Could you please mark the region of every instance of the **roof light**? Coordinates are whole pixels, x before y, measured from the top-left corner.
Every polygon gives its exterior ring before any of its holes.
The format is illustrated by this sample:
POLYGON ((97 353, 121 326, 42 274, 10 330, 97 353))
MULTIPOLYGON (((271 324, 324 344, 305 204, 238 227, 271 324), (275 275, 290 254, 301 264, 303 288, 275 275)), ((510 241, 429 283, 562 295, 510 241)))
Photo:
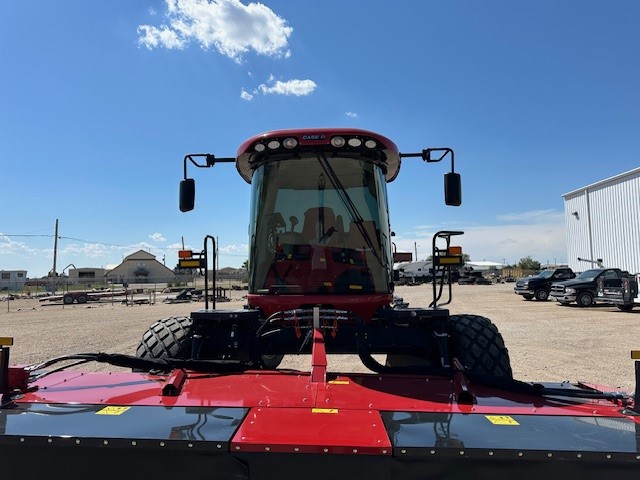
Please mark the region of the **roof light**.
POLYGON ((297 139, 292 137, 291 137, 284 139, 283 144, 284 147, 288 149, 291 149, 296 147, 298 143, 297 139))
POLYGON ((268 148, 274 150, 280 147, 281 143, 277 140, 272 140, 267 144, 268 148))
POLYGON ((375 140, 370 139, 366 141, 365 144, 366 147, 371 149, 376 148, 377 144, 375 140))
POLYGON ((354 147, 360 147, 362 144, 362 140, 354 137, 355 138, 350 138, 348 141, 349 146, 354 147))
POLYGON ((260 143, 259 143, 254 146, 254 150, 259 153, 264 151, 266 147, 265 146, 264 144, 260 143))
POLYGON ((331 139, 331 144, 333 147, 340 148, 344 146, 346 142, 344 138, 340 136, 336 136, 331 139))

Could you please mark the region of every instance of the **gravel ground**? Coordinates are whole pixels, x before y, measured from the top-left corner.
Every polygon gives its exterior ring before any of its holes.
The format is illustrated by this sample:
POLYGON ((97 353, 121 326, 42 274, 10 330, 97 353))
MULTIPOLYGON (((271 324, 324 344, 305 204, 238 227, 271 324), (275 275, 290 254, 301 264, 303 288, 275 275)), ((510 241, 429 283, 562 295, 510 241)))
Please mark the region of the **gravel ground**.
MULTIPOLYGON (((513 283, 489 285, 453 285, 453 302, 448 307, 452 313, 467 313, 487 316, 498 326, 508 347, 515 378, 527 381, 582 381, 604 385, 630 392, 634 389, 634 366, 630 356, 631 349, 640 349, 640 309, 623 313, 613 306, 599 306, 588 308, 561 306, 554 301, 541 302, 524 300, 513 292, 513 283)), ((204 302, 165 304, 159 295, 155 304, 130 306, 108 302, 69 306, 51 305, 33 300, 16 300, 0 304, 0 336, 14 337, 14 345, 11 350, 11 364, 32 363, 64 354, 101 351, 133 354, 140 339, 150 324, 160 318, 178 315, 188 315, 190 311, 204 308, 204 302)), ((413 307, 427 306, 431 298, 431 286, 399 286, 395 292, 413 307)), ((357 356, 330 356, 329 369, 335 371, 366 371, 357 356)), ((308 370, 309 358, 305 355, 284 358, 283 367, 308 370)), ((240 308, 244 303, 241 291, 230 291, 231 301, 217 304, 219 309, 240 308)), ((104 365, 88 364, 81 367, 85 370, 105 370, 111 368, 104 365)))

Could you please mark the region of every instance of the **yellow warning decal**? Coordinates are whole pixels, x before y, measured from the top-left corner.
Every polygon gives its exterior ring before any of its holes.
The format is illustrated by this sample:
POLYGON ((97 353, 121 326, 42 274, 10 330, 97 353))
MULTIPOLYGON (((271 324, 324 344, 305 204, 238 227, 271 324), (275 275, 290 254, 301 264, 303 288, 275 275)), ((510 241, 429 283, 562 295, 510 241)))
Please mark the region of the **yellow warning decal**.
POLYGON ((363 288, 363 286, 361 285, 349 285, 349 288, 353 290, 362 290, 363 288))
POLYGON ((338 409, 318 408, 313 408, 312 411, 312 413, 328 414, 336 414, 338 413, 338 409))
POLYGON ((126 406, 107 406, 102 409, 96 412, 96 414, 103 415, 120 415, 130 409, 130 407, 126 406))
POLYGON ((329 384, 340 385, 348 385, 350 382, 346 380, 333 380, 328 382, 329 384))
POLYGON ((486 417, 492 424, 497 425, 501 425, 516 426, 520 424, 516 420, 509 416, 493 415, 486 415, 486 417))

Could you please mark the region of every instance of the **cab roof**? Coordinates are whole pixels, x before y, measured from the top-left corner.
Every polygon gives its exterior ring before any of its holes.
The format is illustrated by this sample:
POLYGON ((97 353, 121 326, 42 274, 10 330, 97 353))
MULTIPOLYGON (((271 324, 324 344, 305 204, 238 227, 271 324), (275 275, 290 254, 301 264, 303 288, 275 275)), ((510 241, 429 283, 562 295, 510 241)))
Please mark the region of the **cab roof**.
POLYGON ((332 153, 343 153, 351 155, 361 150, 365 158, 373 152, 377 153, 377 160, 383 162, 386 167, 386 182, 394 181, 400 169, 400 156, 397 146, 389 139, 379 134, 367 130, 347 128, 310 128, 306 129, 275 130, 253 136, 244 142, 238 149, 236 159, 236 166, 240 175, 250 184, 255 162, 274 154, 282 155, 288 153, 295 155, 296 153, 312 151, 320 149, 332 153), (341 137, 345 140, 343 145, 335 146, 340 144, 335 137, 341 137), (289 146, 285 147, 285 141, 289 139, 295 139, 287 142, 289 146))

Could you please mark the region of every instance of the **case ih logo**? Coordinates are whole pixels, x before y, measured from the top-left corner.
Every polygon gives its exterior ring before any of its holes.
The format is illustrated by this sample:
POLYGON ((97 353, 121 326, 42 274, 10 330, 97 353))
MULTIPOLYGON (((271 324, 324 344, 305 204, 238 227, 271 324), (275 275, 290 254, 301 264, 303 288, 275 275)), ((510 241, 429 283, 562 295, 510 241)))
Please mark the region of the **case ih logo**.
POLYGON ((326 139, 326 135, 322 134, 312 134, 308 135, 304 135, 303 137, 303 140, 322 140, 326 139))
POLYGON ((309 144, 326 143, 327 138, 327 134, 308 134, 302 136, 301 143, 305 144, 309 144))

